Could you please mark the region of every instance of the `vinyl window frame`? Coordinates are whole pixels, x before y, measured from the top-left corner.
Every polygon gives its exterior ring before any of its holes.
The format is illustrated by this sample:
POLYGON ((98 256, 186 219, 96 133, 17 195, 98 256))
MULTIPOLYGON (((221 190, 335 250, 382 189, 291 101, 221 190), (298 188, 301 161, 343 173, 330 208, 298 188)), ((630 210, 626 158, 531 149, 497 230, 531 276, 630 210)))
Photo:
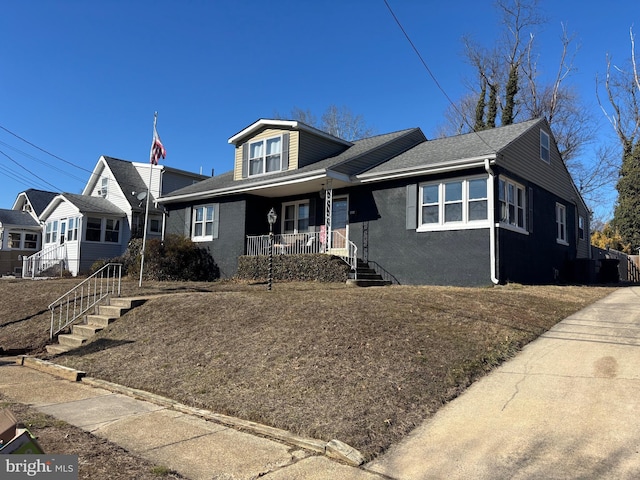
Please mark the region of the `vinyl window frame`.
POLYGON ((416 231, 421 232, 454 230, 484 228, 489 228, 489 187, 488 176, 484 175, 475 175, 477 176, 461 177, 429 182, 423 182, 418 185, 418 225, 416 231), (474 220, 469 220, 471 204, 478 204, 484 202, 486 209, 486 218, 474 220), (470 188, 471 182, 483 179, 485 186, 485 197, 471 197, 470 188), (429 199, 432 201, 425 201, 424 190, 429 187, 433 192, 433 187, 437 187, 437 199, 429 199), (433 212, 436 207, 438 213, 436 222, 426 222, 425 208, 433 212), (460 220, 447 220, 447 211, 450 217, 455 212, 458 205, 460 206, 460 220), (460 199, 454 195, 454 188, 448 188, 460 183, 461 189, 460 199), (449 191, 450 195, 446 196, 449 191))
POLYGON ((248 156, 247 160, 248 164, 248 177, 253 177, 270 174, 282 171, 283 159, 283 150, 284 140, 283 135, 276 135, 248 142, 248 156), (276 154, 267 150, 271 142, 277 142, 278 150, 276 154), (253 150, 252 146, 261 145, 260 155, 252 156, 253 150), (259 164, 260 166, 256 171, 252 171, 252 165, 259 164), (277 156, 277 166, 270 164, 270 160, 274 160, 277 156))
POLYGON ((556 229, 556 240, 558 244, 569 245, 568 241, 567 226, 567 210, 566 206, 560 203, 556 203, 555 209, 556 229))
POLYGON ((498 180, 498 190, 499 222, 500 226, 521 233, 528 233, 527 224, 528 226, 528 203, 530 200, 525 186, 504 176, 500 176, 498 180))

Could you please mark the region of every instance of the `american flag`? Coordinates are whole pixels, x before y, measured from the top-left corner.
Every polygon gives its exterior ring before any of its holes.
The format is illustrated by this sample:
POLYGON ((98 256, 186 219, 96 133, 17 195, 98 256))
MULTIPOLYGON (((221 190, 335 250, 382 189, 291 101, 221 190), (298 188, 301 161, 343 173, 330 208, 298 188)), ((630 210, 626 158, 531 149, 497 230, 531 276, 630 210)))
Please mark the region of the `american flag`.
POLYGON ((162 143, 154 125, 154 136, 151 148, 150 155, 150 164, 157 165, 160 158, 165 159, 166 157, 166 150, 162 143))

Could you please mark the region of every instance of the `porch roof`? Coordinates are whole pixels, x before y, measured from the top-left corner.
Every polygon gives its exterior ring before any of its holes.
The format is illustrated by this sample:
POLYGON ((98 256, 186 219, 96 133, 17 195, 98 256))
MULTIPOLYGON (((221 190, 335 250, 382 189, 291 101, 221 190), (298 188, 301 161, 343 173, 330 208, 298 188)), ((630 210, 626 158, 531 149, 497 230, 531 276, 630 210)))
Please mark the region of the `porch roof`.
POLYGON ((34 219, 32 215, 25 211, 12 210, 8 209, 0 209, 0 225, 5 226, 26 227, 31 228, 35 227, 38 228, 40 227, 39 223, 34 219))

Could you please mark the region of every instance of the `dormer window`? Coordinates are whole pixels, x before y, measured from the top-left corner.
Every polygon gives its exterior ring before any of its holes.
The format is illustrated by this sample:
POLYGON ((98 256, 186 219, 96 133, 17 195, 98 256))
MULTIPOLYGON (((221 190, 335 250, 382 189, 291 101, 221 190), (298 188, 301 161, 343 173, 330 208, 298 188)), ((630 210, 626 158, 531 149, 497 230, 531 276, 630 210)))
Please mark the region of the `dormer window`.
POLYGON ((282 167, 282 137, 278 136, 249 143, 249 176, 260 175, 273 172, 281 171, 282 167))

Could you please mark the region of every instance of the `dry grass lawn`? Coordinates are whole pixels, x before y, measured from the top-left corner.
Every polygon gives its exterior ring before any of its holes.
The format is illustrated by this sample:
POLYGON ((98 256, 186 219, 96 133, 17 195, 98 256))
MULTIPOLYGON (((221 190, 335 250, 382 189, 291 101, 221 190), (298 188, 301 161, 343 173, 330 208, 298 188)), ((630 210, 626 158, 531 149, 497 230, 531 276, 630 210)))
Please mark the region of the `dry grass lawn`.
MULTIPOLYGON (((83 370, 89 375, 169 397, 186 404, 267 424, 324 440, 336 438, 354 446, 370 459, 387 448, 478 378, 565 317, 611 292, 612 288, 565 286, 508 286, 488 288, 421 287, 403 286, 360 289, 337 284, 300 283, 276 284, 270 293, 264 286, 229 283, 197 284, 147 284, 140 293, 134 281, 122 288, 125 295, 141 293, 177 293, 151 299, 98 334, 92 342, 72 352, 53 358, 58 363, 83 370)), ((43 338, 27 338, 48 331, 48 320, 34 300, 44 298, 41 292, 67 280, 44 282, 0 283, 0 347, 41 349, 43 338), (7 300, 7 289, 13 290, 11 303, 7 300)))

